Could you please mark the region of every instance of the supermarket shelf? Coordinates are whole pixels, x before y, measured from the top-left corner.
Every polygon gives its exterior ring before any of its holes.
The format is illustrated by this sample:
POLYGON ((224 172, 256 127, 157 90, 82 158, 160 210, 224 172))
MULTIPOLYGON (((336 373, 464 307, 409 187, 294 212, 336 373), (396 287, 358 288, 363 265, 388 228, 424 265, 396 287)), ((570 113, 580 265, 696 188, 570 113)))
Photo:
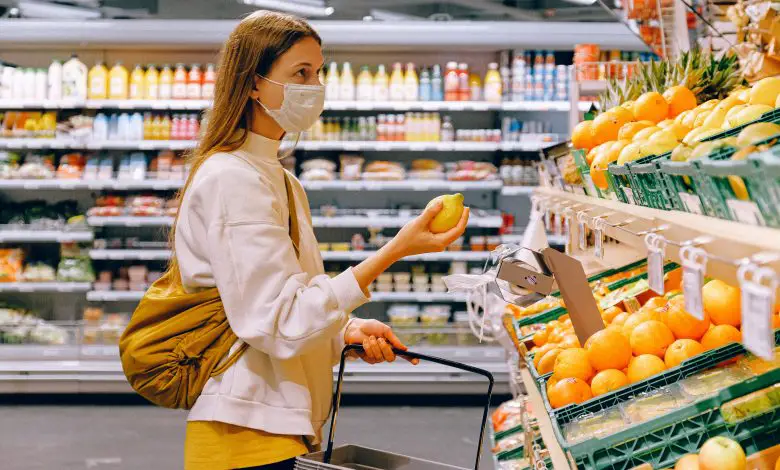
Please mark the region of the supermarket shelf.
POLYGON ((524 195, 528 195, 532 194, 536 186, 502 186, 501 189, 501 194, 507 196, 524 195))
MULTIPOLYGON (((612 225, 623 224, 620 228, 608 225, 604 234, 619 241, 628 248, 644 254, 647 250, 643 236, 637 233, 664 226, 660 234, 665 238, 679 243, 695 239, 700 242, 700 247, 713 256, 709 257, 706 267, 707 275, 720 279, 733 285, 739 285, 736 274, 739 260, 749 258, 760 254, 767 257, 766 265, 780 273, 780 259, 766 255, 780 255, 780 229, 748 225, 741 223, 677 211, 666 211, 565 192, 550 188, 540 188, 535 192, 553 203, 560 202, 577 203, 575 211, 588 210, 588 218, 603 215, 607 223, 612 225), (724 256, 729 258, 725 263, 724 256)), ((670 245, 665 252, 666 258, 677 263, 681 262, 678 248, 670 245)), ((605 256, 609 255, 610 247, 605 247, 605 256)))
POLYGON ((94 236, 93 232, 89 231, 48 230, 29 230, 21 229, 0 230, 0 243, 18 243, 51 242, 62 243, 71 242, 88 242, 93 240, 94 236))
POLYGON ((175 218, 166 216, 148 217, 122 216, 118 216, 116 217, 87 217, 87 223, 91 226, 123 226, 130 227, 153 226, 171 226, 175 218))
POLYGON ((62 138, 49 139, 45 138, 5 138, 0 140, 0 149, 63 149, 86 150, 184 150, 194 148, 198 141, 191 140, 145 140, 131 141, 109 140, 105 141, 89 140, 82 140, 62 138))
POLYGON ((86 297, 87 301, 100 302, 136 302, 141 300, 145 292, 143 291, 95 291, 94 290, 87 292, 86 297))
POLYGON ((341 180, 331 181, 301 181, 303 187, 308 190, 346 190, 350 191, 367 190, 380 191, 384 190, 415 191, 436 191, 440 190, 451 191, 464 191, 473 190, 494 191, 502 188, 501 180, 469 181, 429 180, 419 179, 411 179, 396 181, 345 181, 341 180))
POLYGON ((371 301, 380 302, 393 302, 395 301, 404 302, 465 302, 467 296, 460 294, 424 292, 371 292, 371 301))
POLYGON ((587 95, 593 95, 601 93, 605 91, 607 87, 607 83, 606 80, 583 80, 578 82, 582 94, 587 95))
POLYGON ((7 283, 0 283, 0 292, 36 293, 81 293, 89 291, 92 287, 90 282, 11 282, 7 283))
POLYGON ((181 188, 184 182, 180 180, 158 180, 154 179, 140 180, 79 180, 57 179, 40 180, 30 179, 9 179, 7 180, 0 180, 0 190, 10 190, 14 189, 33 190, 173 190, 181 188))
MULTIPOLYGON (((486 251, 446 251, 444 252, 432 253, 410 256, 403 258, 404 261, 484 261, 489 258, 490 252, 486 251)), ((323 260, 328 261, 358 261, 363 260, 377 252, 373 251, 325 251, 321 252, 323 260)))
POLYGON ((549 451, 549 455, 555 470, 571 469, 572 468, 562 448, 555 437, 552 423, 550 417, 547 413, 540 392, 529 371, 526 367, 521 367, 520 373, 524 386, 539 426, 539 429, 546 447, 549 451))
POLYGON ((171 250, 159 249, 94 249, 89 251, 90 258, 94 260, 168 260, 171 256, 171 250))

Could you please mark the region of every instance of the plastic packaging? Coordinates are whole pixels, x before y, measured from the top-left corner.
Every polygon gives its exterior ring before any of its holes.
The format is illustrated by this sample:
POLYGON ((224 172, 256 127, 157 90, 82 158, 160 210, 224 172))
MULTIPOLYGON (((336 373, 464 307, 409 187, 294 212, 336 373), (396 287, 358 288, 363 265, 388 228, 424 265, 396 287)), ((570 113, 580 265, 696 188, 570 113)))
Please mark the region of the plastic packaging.
POLYGON ((582 416, 564 425, 563 433, 568 443, 573 444, 591 438, 599 438, 616 433, 628 427, 628 423, 618 407, 614 406, 605 410, 595 413, 582 416))
POLYGON ((641 394, 630 401, 622 403, 621 405, 626 416, 632 425, 644 422, 661 415, 669 413, 685 405, 689 402, 689 398, 681 392, 680 388, 677 384, 674 384, 646 393, 641 394))

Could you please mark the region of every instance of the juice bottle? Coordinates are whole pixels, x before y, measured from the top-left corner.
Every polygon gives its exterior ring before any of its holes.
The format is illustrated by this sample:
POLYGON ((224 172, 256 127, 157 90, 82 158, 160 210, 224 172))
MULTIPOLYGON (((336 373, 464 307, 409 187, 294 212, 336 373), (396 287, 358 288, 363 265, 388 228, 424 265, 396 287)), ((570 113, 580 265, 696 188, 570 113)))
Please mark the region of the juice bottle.
POLYGON ((189 99, 201 99, 202 81, 202 76, 201 69, 199 64, 193 64, 191 68, 187 77, 187 93, 186 97, 189 99))
POLYGON ((159 99, 167 100, 172 98, 173 82, 174 77, 170 66, 166 64, 163 68, 159 75, 159 99))
POLYGON ((338 67, 335 61, 330 63, 327 73, 325 87, 326 85, 326 101, 338 101, 340 98, 339 94, 340 90, 340 79, 338 71, 338 67))
POLYGON ((102 62, 98 62, 95 66, 91 68, 88 74, 88 99, 108 99, 108 70, 102 62))
POLYGON ((87 77, 88 73, 87 68, 78 58, 74 53, 69 60, 62 66, 62 99, 73 99, 84 100, 87 96, 87 77))
POLYGON ((171 121, 171 126, 169 136, 169 140, 180 140, 181 138, 180 134, 181 120, 180 115, 174 114, 171 121))
POLYGON ((389 86, 389 99, 392 101, 400 101, 404 100, 405 93, 404 92, 404 79, 401 62, 398 62, 393 65, 393 70, 390 77, 389 86))
POLYGON ((63 66, 61 62, 57 60, 53 61, 48 70, 48 100, 58 100, 62 99, 62 74, 63 66))
POLYGON ((214 90, 216 78, 216 73, 214 64, 208 63, 205 72, 203 76, 203 83, 202 87, 201 92, 202 99, 208 100, 212 100, 214 96, 214 90))
POLYGON ((458 100, 463 101, 468 101, 470 98, 469 75, 468 70, 468 65, 465 63, 458 63, 458 100))
POLYGON ((339 99, 346 101, 354 101, 355 97, 355 79, 351 69, 351 64, 348 62, 344 62, 342 72, 340 79, 339 90, 339 99))
POLYGON ((196 114, 191 114, 189 117, 187 129, 187 139, 192 140, 197 139, 199 132, 199 127, 200 125, 196 114))
POLYGON ((420 75, 419 88, 418 96, 420 101, 431 101, 432 99, 431 81, 430 74, 428 68, 423 68, 420 75))
POLYGON ((433 66, 431 74, 431 101, 443 101, 444 97, 442 83, 442 76, 440 66, 437 64, 433 66))
POLYGON ((446 65, 446 70, 444 78, 444 101, 455 101, 459 100, 459 87, 458 66, 456 62, 448 62, 446 65))
POLYGON ((389 101, 389 79, 383 64, 380 64, 374 77, 373 86, 373 99, 376 101, 389 101))
POLYGON ((409 101, 417 101, 419 96, 419 82, 414 63, 407 63, 405 76, 404 77, 404 100, 409 101))
POLYGON ((373 77, 372 77, 368 66, 362 66, 357 79, 357 89, 356 93, 358 101, 371 101, 373 96, 373 77))
POLYGON ((160 125, 160 140, 170 140, 171 136, 171 122, 169 117, 166 113, 162 119, 160 125))
POLYGON ((501 78, 502 92, 502 100, 509 101, 511 98, 511 83, 510 60, 510 55, 511 51, 502 51, 500 55, 499 68, 499 74, 501 78))
POLYGON ((160 140, 162 133, 161 124, 162 126, 162 121, 159 115, 155 115, 152 119, 151 126, 151 134, 150 136, 151 140, 160 140))
POLYGON ((469 76, 469 81, 470 99, 474 101, 479 101, 483 99, 482 94, 482 82, 479 76, 475 73, 471 73, 469 76))
POLYGON ((145 92, 144 99, 151 100, 157 100, 159 97, 159 73, 157 69, 153 64, 148 65, 145 77, 145 92))
POLYGON ((117 62, 110 71, 109 76, 109 98, 123 100, 128 98, 128 80, 129 78, 127 69, 123 66, 121 62, 117 62))
POLYGON ((172 99, 187 99, 187 83, 188 75, 186 69, 182 63, 177 64, 173 75, 172 92, 172 99))
POLYGON ((484 91, 484 100, 495 103, 501 102, 502 98, 502 78, 498 70, 498 64, 493 62, 488 65, 488 70, 485 76, 484 91))
POLYGON ((140 64, 136 64, 130 76, 129 99, 143 99, 145 95, 145 73, 143 69, 140 64))
POLYGON ((151 113, 148 112, 144 114, 143 121, 143 140, 151 140, 152 136, 152 122, 153 122, 152 118, 151 113))

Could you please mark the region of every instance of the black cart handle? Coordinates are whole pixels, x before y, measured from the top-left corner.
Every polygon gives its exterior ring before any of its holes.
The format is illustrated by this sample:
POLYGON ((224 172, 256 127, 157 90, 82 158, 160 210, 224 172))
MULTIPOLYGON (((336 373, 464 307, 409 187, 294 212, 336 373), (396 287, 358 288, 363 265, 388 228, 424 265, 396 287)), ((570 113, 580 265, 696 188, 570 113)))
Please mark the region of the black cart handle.
MULTIPOLYGON (((474 469, 478 470, 481 456, 482 448, 494 383, 493 375, 489 371, 461 363, 445 359, 409 351, 404 351, 393 348, 394 354, 412 359, 424 360, 484 376, 489 382, 487 394, 487 399, 483 413, 481 426, 474 469)), ((363 351, 363 346, 354 344, 345 346, 342 352, 340 362, 336 389, 333 401, 333 415, 331 423, 327 447, 323 459, 324 463, 329 464, 332 456, 334 441, 336 424, 340 403, 346 357, 348 352, 353 351, 363 351)))

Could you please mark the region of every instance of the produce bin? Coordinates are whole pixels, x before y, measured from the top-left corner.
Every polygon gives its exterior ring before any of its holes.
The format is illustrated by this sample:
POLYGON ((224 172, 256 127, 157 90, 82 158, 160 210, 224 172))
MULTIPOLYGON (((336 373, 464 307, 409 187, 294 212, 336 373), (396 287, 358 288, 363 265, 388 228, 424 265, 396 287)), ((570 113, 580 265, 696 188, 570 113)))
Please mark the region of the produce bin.
MULTIPOLYGON (((730 218, 727 208, 716 203, 720 198, 712 182, 701 170, 701 166, 705 158, 681 162, 663 161, 660 165, 661 173, 665 181, 665 186, 668 196, 677 198, 680 209, 690 213, 707 215, 713 217, 729 220, 730 218)), ((730 158, 736 150, 728 146, 708 155, 707 160, 724 160, 730 158)))
POLYGON ((626 165, 618 165, 614 163, 610 163, 608 166, 606 176, 609 188, 620 202, 631 204, 636 204, 633 196, 633 192, 631 187, 630 174, 626 165))
POLYGON ((662 155, 645 157, 633 162, 627 164, 636 203, 644 206, 662 210, 682 210, 681 204, 678 198, 670 196, 666 181, 661 173, 661 164, 666 161, 670 161, 671 151, 662 155))

